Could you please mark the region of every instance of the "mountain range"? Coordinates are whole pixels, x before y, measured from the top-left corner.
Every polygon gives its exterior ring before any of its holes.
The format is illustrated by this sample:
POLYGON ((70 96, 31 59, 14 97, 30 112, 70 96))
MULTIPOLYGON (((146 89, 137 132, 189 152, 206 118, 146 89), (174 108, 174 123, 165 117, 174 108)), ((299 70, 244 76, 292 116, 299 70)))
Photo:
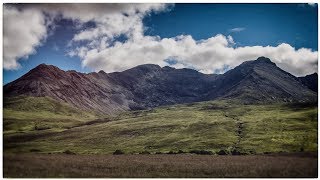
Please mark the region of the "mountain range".
POLYGON ((164 105, 178 104, 212 100, 219 100, 228 99, 237 100, 244 104, 261 103, 286 102, 306 102, 317 101, 318 79, 317 73, 312 74, 304 77, 297 77, 281 69, 269 59, 265 57, 259 57, 257 60, 247 61, 223 74, 204 74, 192 69, 176 69, 168 66, 162 67, 157 65, 149 64, 140 65, 130 69, 120 72, 106 73, 103 71, 88 73, 80 73, 73 70, 69 71, 64 71, 52 65, 41 64, 13 82, 7 84, 3 87, 4 93, 4 100, 8 97, 25 96, 42 97, 46 96, 69 104, 80 109, 100 112, 101 113, 110 114, 128 110, 135 110, 151 108, 164 105))

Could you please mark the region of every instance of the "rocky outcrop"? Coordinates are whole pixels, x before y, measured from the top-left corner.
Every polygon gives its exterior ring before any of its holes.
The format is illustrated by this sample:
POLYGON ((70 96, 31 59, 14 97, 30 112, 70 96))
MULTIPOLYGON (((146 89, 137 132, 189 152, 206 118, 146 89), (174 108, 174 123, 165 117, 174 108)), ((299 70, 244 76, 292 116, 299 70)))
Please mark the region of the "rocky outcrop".
POLYGON ((141 65, 122 72, 106 73, 102 71, 85 74, 74 71, 64 71, 54 66, 42 64, 33 69, 18 79, 4 86, 4 97, 24 95, 27 96, 47 96, 65 102, 81 109, 100 112, 110 114, 125 110, 131 110, 151 108, 156 106, 203 101, 218 99, 237 99, 245 103, 285 102, 306 101, 315 101, 317 98, 317 93, 308 88, 309 86, 302 80, 280 69, 269 58, 261 57, 256 60, 245 62, 224 74, 219 75, 215 74, 203 74, 195 70, 189 69, 178 69, 150 64, 141 65))

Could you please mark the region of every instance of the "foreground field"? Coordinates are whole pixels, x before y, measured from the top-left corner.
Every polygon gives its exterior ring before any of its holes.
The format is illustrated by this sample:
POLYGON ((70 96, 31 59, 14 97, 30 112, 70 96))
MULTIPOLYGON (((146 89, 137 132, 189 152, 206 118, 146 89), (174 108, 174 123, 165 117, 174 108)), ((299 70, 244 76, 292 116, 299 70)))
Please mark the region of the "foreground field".
MULTIPOLYGON (((73 109, 62 106, 64 111, 56 110, 62 108, 51 101, 40 99, 46 105, 50 105, 51 109, 44 109, 35 103, 36 107, 30 109, 30 103, 25 104, 16 100, 4 109, 4 151, 10 153, 25 153, 29 152, 50 153, 58 153, 69 151, 78 154, 111 154, 117 150, 121 150, 124 154, 168 153, 204 151, 215 154, 261 154, 271 152, 304 152, 317 151, 317 104, 281 104, 259 105, 247 105, 223 101, 215 101, 169 106, 161 107, 150 110, 128 112, 112 117, 97 117, 83 113, 78 113, 73 109), (18 113, 28 115, 26 119, 18 113)), ((33 97, 32 102, 37 101, 33 97)))
POLYGON ((236 156, 185 155, 82 155, 46 154, 14 154, 4 156, 4 170, 3 168, 4 177, 16 178, 23 177, 35 178, 36 177, 57 177, 80 178, 89 177, 93 178, 110 177, 186 177, 317 177, 317 153, 313 154, 275 155, 258 155, 236 156))
POLYGON ((90 112, 83 112, 66 105, 48 98, 23 97, 23 99, 10 99, 5 101, 3 126, 4 154, 4 167, 3 171, 5 177, 317 177, 317 158, 316 153, 318 149, 317 124, 317 104, 293 104, 245 105, 240 103, 228 101, 213 101, 169 106, 159 107, 154 109, 122 113, 114 116, 107 116, 90 112), (116 152, 124 155, 110 155, 116 152))

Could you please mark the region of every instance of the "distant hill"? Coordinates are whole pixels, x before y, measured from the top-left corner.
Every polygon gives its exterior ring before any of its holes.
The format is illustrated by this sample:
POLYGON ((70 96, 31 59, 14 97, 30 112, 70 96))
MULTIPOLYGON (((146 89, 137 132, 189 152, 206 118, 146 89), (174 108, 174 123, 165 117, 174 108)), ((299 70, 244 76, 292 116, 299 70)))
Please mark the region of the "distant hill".
POLYGON ((146 109, 158 106, 165 105, 222 99, 231 99, 250 104, 259 103, 282 102, 302 102, 317 101, 317 93, 314 85, 317 74, 304 77, 305 78, 298 78, 283 70, 278 67, 270 59, 261 57, 256 60, 245 62, 233 69, 221 75, 213 74, 203 74, 195 70, 189 69, 175 69, 167 66, 162 68, 160 66, 151 64, 140 65, 122 72, 106 73, 102 71, 85 74, 74 71, 64 71, 54 66, 42 64, 36 67, 18 79, 4 86, 4 97, 13 97, 22 95, 26 96, 41 97, 50 97, 56 100, 64 102, 81 109, 88 110, 92 110, 108 114, 128 110, 146 109))
POLYGON ((299 77, 300 81, 310 89, 314 91, 314 92, 318 92, 318 74, 316 73, 314 73, 303 77, 299 77))
POLYGON ((312 91, 301 83, 298 78, 283 70, 278 67, 269 58, 261 57, 253 61, 247 61, 222 75, 216 80, 217 87, 213 91, 209 99, 217 98, 238 99, 244 103, 279 102, 294 102, 317 101, 317 93, 312 91))

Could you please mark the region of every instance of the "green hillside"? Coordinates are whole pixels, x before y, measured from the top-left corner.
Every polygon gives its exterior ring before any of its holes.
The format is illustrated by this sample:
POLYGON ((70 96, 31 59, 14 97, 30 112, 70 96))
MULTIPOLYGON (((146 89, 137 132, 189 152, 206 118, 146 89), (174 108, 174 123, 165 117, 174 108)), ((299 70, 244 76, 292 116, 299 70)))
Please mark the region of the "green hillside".
POLYGON ((91 120, 96 118, 96 115, 75 108, 65 103, 57 101, 51 98, 47 97, 34 97, 18 96, 20 97, 4 98, 4 107, 3 111, 4 119, 4 133, 27 132, 32 131, 36 129, 51 129, 60 130, 73 125, 86 121, 91 120))
MULTIPOLYGON (((48 123, 47 117, 54 117, 54 121, 48 124, 54 127, 56 122, 60 128, 58 132, 51 129, 43 130, 34 130, 34 124, 24 126, 24 133, 12 133, 4 135, 4 152, 25 152, 36 151, 41 153, 70 151, 76 153, 84 154, 88 153, 111 154, 116 150, 120 150, 126 153, 159 153, 178 152, 179 150, 185 152, 205 150, 215 153, 223 151, 229 153, 233 152, 246 153, 287 152, 308 151, 317 151, 317 104, 303 104, 245 105, 224 101, 205 102, 161 107, 150 110, 130 112, 124 113, 116 117, 108 117, 90 120, 94 116, 63 107, 63 111, 53 111, 52 109, 37 111, 33 109, 29 110, 24 107, 11 110, 12 104, 5 108, 5 133, 11 126, 7 122, 29 122, 36 122, 41 123, 43 119, 48 123), (83 123, 74 123, 81 120, 83 123), (70 126, 64 129, 60 127, 64 127, 70 126)), ((51 100, 45 99, 42 102, 51 104, 51 100)))

